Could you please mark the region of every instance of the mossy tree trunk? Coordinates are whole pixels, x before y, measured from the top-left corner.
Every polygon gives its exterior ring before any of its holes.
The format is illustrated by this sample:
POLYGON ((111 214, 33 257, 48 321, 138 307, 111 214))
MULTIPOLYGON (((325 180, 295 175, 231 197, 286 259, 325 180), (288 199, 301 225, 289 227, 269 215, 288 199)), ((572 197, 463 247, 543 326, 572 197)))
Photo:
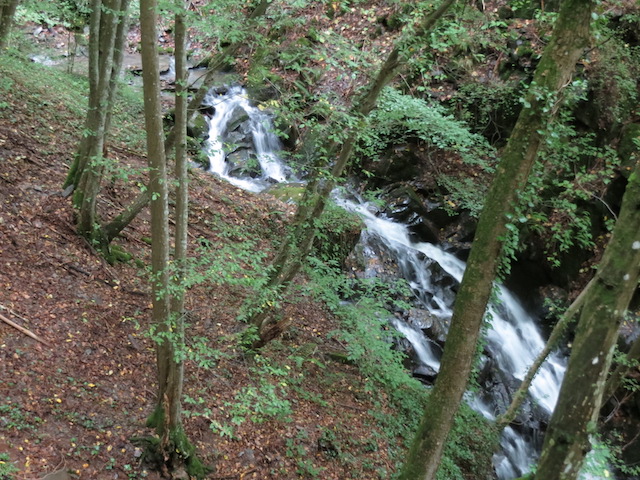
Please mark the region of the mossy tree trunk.
POLYGON ((0 0, 0 55, 2 54, 7 44, 12 25, 15 12, 19 3, 19 0, 0 0))
POLYGON ((536 480, 573 480, 577 478, 589 448, 589 436, 595 432, 606 382, 620 326, 636 288, 640 277, 640 159, 630 177, 624 196, 620 213, 612 236, 608 244, 581 313, 568 365, 560 391, 558 402, 549 424, 535 476, 536 480))
POLYGON ((159 456, 162 460, 161 470, 168 472, 175 472, 183 469, 192 476, 202 479, 204 471, 194 452, 194 448, 189 442, 183 429, 181 418, 181 399, 183 379, 182 360, 182 328, 176 328, 176 319, 171 317, 168 264, 169 254, 168 194, 166 159, 160 97, 159 63, 157 48, 157 34, 156 30, 158 6, 156 0, 140 0, 140 14, 145 122, 147 137, 147 156, 149 160, 149 181, 152 247, 151 274, 153 305, 153 320, 156 338, 156 357, 158 376, 158 394, 154 411, 149 418, 148 424, 156 429, 159 437, 159 456))
MULTIPOLYGON (((286 237, 271 266, 270 273, 265 289, 268 295, 280 294, 286 290, 297 274, 310 252, 317 232, 317 223, 323 212, 331 192, 347 166, 361 130, 366 127, 364 120, 373 109, 383 88, 391 81, 406 62, 407 56, 405 45, 406 38, 401 38, 389 54, 377 74, 366 87, 363 94, 354 104, 351 124, 347 126, 342 140, 333 141, 326 147, 317 146, 318 153, 314 171, 322 171, 336 158, 327 176, 316 176, 308 183, 286 237)), ((252 299, 246 308, 249 312, 248 322, 256 328, 259 337, 253 346, 260 347, 279 334, 279 325, 272 316, 272 303, 252 299)), ((417 26, 413 36, 424 37, 435 26, 437 22, 455 2, 455 0, 446 0, 427 17, 417 26)), ((342 127, 333 125, 336 130, 342 127)))
POLYGON ((97 216, 96 204, 105 167, 104 147, 114 99, 116 85, 122 62, 122 49, 126 33, 128 0, 93 0, 90 22, 89 63, 89 104, 82 138, 64 187, 74 186, 75 190, 73 198, 74 204, 77 208, 77 227, 78 233, 95 242, 102 248, 106 247, 97 216))
POLYGON ((505 149, 481 214, 465 272, 455 302, 453 315, 441 363, 441 367, 422 419, 399 478, 405 480, 434 479, 439 466, 444 446, 467 385, 476 352, 478 339, 496 271, 503 238, 507 230, 507 214, 511 212, 519 190, 523 188, 537 154, 544 130, 559 101, 559 93, 570 80, 572 73, 590 38, 590 25, 593 2, 589 0, 566 0, 557 20, 551 41, 546 47, 524 100, 524 106, 505 149))

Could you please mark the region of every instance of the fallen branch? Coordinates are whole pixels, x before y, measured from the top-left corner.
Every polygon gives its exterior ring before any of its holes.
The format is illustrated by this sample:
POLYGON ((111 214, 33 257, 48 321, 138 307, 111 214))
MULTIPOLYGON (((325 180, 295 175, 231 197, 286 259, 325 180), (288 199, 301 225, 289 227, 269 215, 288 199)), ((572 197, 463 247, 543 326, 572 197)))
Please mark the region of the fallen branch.
POLYGON ((11 326, 15 328, 26 335, 39 342, 49 347, 52 347, 49 343, 40 338, 29 330, 17 324, 0 313, 0 320, 11 326))

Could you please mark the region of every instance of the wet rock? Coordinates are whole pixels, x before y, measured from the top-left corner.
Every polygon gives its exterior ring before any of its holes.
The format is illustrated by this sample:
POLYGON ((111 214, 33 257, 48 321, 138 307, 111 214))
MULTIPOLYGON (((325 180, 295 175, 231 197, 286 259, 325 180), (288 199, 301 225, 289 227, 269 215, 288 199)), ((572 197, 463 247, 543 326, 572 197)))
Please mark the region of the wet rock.
POLYGON ((421 382, 429 384, 433 384, 437 376, 437 372, 432 368, 426 365, 419 365, 412 369, 412 375, 416 378, 420 380, 421 382))
POLYGON ((440 344, 444 343, 448 329, 449 320, 444 320, 424 309, 415 308, 411 308, 408 313, 406 322, 423 331, 428 338, 440 344))
POLYGON ((448 245, 448 249, 455 252, 455 255, 459 258, 466 261, 469 254, 477 225, 477 219, 469 214, 469 212, 463 211, 456 217, 456 222, 449 225, 443 232, 443 239, 448 245))
POLYGON ((245 148, 240 148, 227 155, 226 161, 229 163, 229 175, 239 177, 246 177, 257 178, 261 176, 261 171, 259 163, 253 151, 245 148))
POLYGON ((385 199, 386 206, 383 213, 390 218, 409 226, 410 231, 415 240, 436 244, 440 243, 439 233, 438 229, 428 218, 428 211, 422 200, 411 186, 407 185, 399 185, 392 188, 381 196, 385 199))
POLYGON ((400 269, 395 259, 381 244, 377 238, 364 231, 361 236, 361 241, 351 252, 345 261, 347 268, 358 278, 366 279, 373 278, 378 278, 384 281, 392 281, 400 277, 400 269))
MULTIPOLYGON (((242 124, 251 121, 248 114, 241 106, 237 106, 232 112, 227 124, 227 131, 231 132, 241 127, 242 124)), ((251 131, 250 127, 245 127, 243 133, 250 132, 251 131)))

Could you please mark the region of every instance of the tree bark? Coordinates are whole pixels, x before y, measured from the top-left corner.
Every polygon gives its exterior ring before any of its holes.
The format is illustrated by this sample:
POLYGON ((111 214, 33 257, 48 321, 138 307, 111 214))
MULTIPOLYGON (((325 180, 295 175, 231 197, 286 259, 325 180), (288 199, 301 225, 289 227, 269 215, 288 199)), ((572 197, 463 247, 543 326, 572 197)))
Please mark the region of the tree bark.
POLYGON ((103 155, 108 113, 109 88, 112 72, 117 26, 119 19, 117 14, 120 10, 121 0, 106 0, 102 2, 95 2, 92 14, 91 26, 92 32, 90 53, 96 57, 90 61, 90 106, 87 119, 87 129, 90 133, 84 138, 86 145, 82 155, 78 160, 78 168, 76 172, 76 190, 74 196, 74 202, 78 208, 77 229, 79 234, 96 241, 99 228, 97 217, 96 204, 104 169, 103 155), (98 32, 94 38, 96 27, 98 32))
POLYGON ((589 435, 595 432, 606 381, 620 325, 637 286, 640 274, 640 165, 640 159, 630 177, 624 196, 620 213, 611 239, 608 244, 594 280, 594 285, 585 300, 567 368, 557 404, 549 424, 535 476, 536 480, 573 480, 577 478, 586 454, 589 450, 589 435))
POLYGON ((536 156, 541 140, 541 133, 557 106, 557 94, 570 79, 576 63, 587 45, 589 38, 592 4, 591 0, 566 0, 556 22, 552 39, 546 47, 524 101, 525 106, 520 114, 504 152, 481 214, 465 272, 455 302, 453 315, 441 363, 441 367, 418 430, 399 478, 403 480, 435 479, 446 440, 466 388, 477 347, 477 343, 498 262, 507 222, 506 214, 510 212, 518 191, 524 186, 536 156))
POLYGON ((65 187, 74 186, 75 190, 73 201, 78 210, 77 217, 77 231, 103 250, 108 246, 98 220, 96 205, 104 170, 104 160, 103 155, 106 135, 109 127, 119 73, 122 65, 123 47, 128 24, 127 19, 128 0, 93 0, 90 22, 89 87, 89 102, 83 135, 65 183, 65 187))
POLYGON ((155 428, 160 438, 159 447, 160 458, 164 460, 163 470, 185 468, 190 477, 203 478, 205 472, 183 430, 181 419, 181 398, 183 382, 182 348, 183 336, 182 316, 171 318, 171 306, 168 265, 169 256, 168 191, 166 160, 160 96, 159 64, 156 41, 157 37, 156 30, 158 5, 156 0, 140 0, 140 14, 144 101, 145 107, 145 124, 147 135, 147 154, 149 165, 149 184, 151 219, 152 253, 151 277, 153 302, 153 322, 158 339, 156 343, 156 359, 158 375, 158 390, 156 407, 146 423, 155 428))
POLYGON ((0 55, 3 53, 7 45, 9 36, 11 29, 15 12, 19 3, 19 0, 0 0, 0 55))
MULTIPOLYGON (((185 264, 187 259, 188 207, 188 176, 186 147, 187 139, 187 72, 185 6, 183 0, 176 0, 175 29, 175 65, 176 79, 175 102, 175 122, 174 129, 177 133, 175 151, 175 176, 178 181, 176 193, 175 222, 175 242, 174 263, 176 267, 174 291, 171 301, 171 313, 175 328, 177 348, 179 352, 184 352, 185 313, 184 309, 185 297, 184 286, 185 264)), ((176 425, 180 425, 181 409, 181 401, 184 372, 183 355, 179 354, 176 360, 175 377, 170 381, 178 386, 175 393, 176 400, 171 404, 172 409, 170 416, 176 425)))

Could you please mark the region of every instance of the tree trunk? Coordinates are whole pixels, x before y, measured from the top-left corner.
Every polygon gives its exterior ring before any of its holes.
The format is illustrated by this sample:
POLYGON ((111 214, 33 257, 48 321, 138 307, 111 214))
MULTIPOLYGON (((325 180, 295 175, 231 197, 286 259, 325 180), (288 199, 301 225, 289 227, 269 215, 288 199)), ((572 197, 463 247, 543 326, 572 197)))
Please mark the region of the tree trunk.
POLYGON ((76 172, 76 191, 74 195, 74 202, 78 208, 77 229, 79 234, 93 240, 98 239, 99 231, 96 208, 96 204, 104 169, 104 163, 103 154, 108 114, 109 86, 111 81, 117 26, 119 19, 117 14, 120 10, 121 0, 104 0, 101 5, 94 5, 95 9, 92 13, 92 33, 90 53, 98 57, 89 63, 93 70, 90 74, 90 106, 87 119, 87 127, 90 132, 85 138, 86 148, 79 160, 78 168, 76 172), (97 22, 99 34, 93 39, 97 22))
POLYGON ((82 138, 65 183, 65 187, 73 185, 75 189, 73 200, 78 209, 77 220, 77 231, 103 249, 108 246, 98 220, 96 205, 104 170, 104 160, 103 155, 106 135, 108 131, 118 78, 122 63, 123 47, 127 29, 127 11, 129 0, 93 0, 90 23, 89 86, 89 104, 82 138))
MULTIPOLYGON (((171 301, 171 313, 175 330, 177 347, 178 351, 184 351, 185 312, 184 308, 185 296, 184 287, 185 263, 187 259, 188 207, 188 175, 186 150, 187 114, 187 74, 185 10, 184 0, 176 0, 175 29, 175 65, 176 79, 175 102, 175 123, 174 128, 176 132, 175 161, 175 176, 178 181, 176 193, 175 222, 175 242, 174 263, 176 267, 174 291, 171 301)), ((176 383, 179 387, 175 394, 176 400, 171 404, 172 410, 170 415, 179 425, 181 414, 181 401, 184 372, 183 355, 179 355, 180 360, 176 359, 175 376, 171 383, 176 383)))
POLYGON ((19 3, 19 0, 0 0, 0 56, 6 48, 11 29, 15 12, 19 3))
POLYGON ((441 367, 418 430, 399 478, 404 480, 435 479, 446 440, 466 388, 477 347, 477 343, 498 262, 502 244, 501 239, 506 233, 507 214, 511 211, 518 192, 524 185, 537 154, 543 130, 557 106, 557 94, 570 79, 575 65, 588 44, 592 5, 591 0, 566 0, 557 20, 552 39, 546 47, 524 101, 525 106, 520 114, 504 152, 481 214, 465 272, 455 302, 453 315, 441 363, 441 367))
POLYGON ((182 356, 182 329, 178 328, 171 317, 168 264, 169 254, 168 196, 166 160, 160 98, 159 64, 156 40, 157 0, 140 0, 140 14, 144 101, 145 107, 145 124, 147 136, 147 155, 149 163, 149 183, 151 219, 152 254, 151 276, 153 304, 153 321, 159 340, 156 345, 156 359, 158 374, 158 394, 155 409, 148 420, 148 425, 155 428, 160 438, 159 453, 163 461, 162 470, 173 471, 184 468, 191 476, 202 478, 205 472, 183 430, 181 419, 181 397, 183 381, 182 356))
POLYGON ((620 325, 637 286, 640 275, 640 214, 640 159, 630 177, 624 196, 620 213, 611 239, 608 244, 594 280, 594 284, 585 301, 557 404, 549 424, 535 476, 536 480, 576 480, 589 447, 589 435, 595 432, 606 381, 620 325))
MULTIPOLYGON (((316 177, 308 183, 297 210, 288 234, 271 266, 271 271, 265 290, 279 294, 286 290, 300 269, 310 252, 317 232, 316 224, 324 209, 337 180, 342 174, 349 161, 360 131, 363 127, 362 122, 356 120, 355 125, 350 126, 342 143, 332 142, 329 146, 324 148, 326 154, 320 155, 315 170, 319 170, 332 160, 334 154, 338 156, 327 179, 316 177)), ((402 55, 404 38, 402 38, 388 56, 375 78, 368 85, 364 94, 355 104, 353 113, 356 119, 362 119, 372 111, 382 90, 394 77, 406 62, 402 55)), ((274 326, 270 319, 273 307, 260 299, 252 299, 248 308, 249 323, 257 328, 259 338, 253 346, 260 347, 274 337, 272 330, 274 326)), ((435 25, 456 0, 446 0, 422 21, 413 36, 425 36, 435 25)))

